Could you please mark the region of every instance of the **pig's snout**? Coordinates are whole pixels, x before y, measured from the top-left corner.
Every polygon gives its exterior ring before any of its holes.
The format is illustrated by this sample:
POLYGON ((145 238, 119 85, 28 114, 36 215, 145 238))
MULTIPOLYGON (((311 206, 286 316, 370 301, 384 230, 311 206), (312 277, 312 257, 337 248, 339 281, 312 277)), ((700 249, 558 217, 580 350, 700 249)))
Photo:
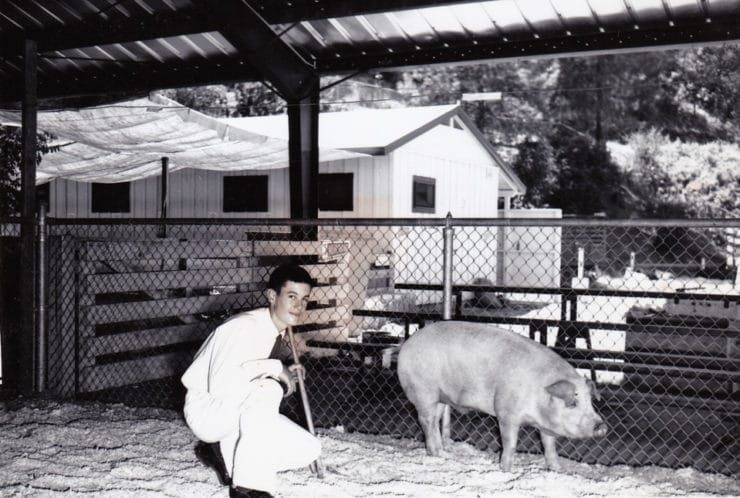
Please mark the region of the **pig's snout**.
POLYGON ((593 433, 595 438, 596 437, 601 437, 605 436, 608 430, 608 428, 607 424, 603 422, 600 422, 595 425, 593 433))

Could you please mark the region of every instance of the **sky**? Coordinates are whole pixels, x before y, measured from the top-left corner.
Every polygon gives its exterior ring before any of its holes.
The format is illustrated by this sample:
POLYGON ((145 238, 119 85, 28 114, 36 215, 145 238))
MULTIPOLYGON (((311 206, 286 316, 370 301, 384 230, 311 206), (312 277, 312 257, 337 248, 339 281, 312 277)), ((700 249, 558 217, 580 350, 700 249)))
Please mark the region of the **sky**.
MULTIPOLYGON (((17 400, 0 404, 0 496, 81 497, 228 497, 228 489, 220 485, 215 473, 198 460, 194 451, 197 441, 177 411, 152 408, 133 408, 118 404, 86 403, 65 403, 47 400, 17 400)), ((453 443, 441 457, 427 456, 421 441, 345 432, 341 426, 317 430, 323 449, 322 460, 326 471, 323 479, 317 478, 306 468, 279 473, 279 497, 504 497, 580 497, 584 498, 701 497, 740 496, 740 475, 729 476, 705 473, 689 468, 675 470, 652 466, 641 467, 590 465, 562 459, 563 470, 557 473, 546 470, 542 455, 517 454, 512 472, 502 472, 498 466, 498 456, 462 442, 453 443)))

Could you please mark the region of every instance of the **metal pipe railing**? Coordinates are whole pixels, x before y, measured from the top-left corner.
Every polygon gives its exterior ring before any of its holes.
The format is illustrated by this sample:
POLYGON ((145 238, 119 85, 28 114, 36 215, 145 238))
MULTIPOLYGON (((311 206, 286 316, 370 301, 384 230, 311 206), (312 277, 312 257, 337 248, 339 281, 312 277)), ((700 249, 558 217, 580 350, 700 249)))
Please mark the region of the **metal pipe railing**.
POLYGON ((47 237, 46 206, 45 202, 40 204, 38 218, 38 229, 37 262, 38 266, 37 277, 37 308, 36 331, 36 367, 35 390, 38 393, 43 393, 46 389, 47 333, 47 318, 46 287, 47 279, 46 275, 47 255, 47 237))
POLYGON ((452 318, 452 291, 453 279, 454 229, 451 225, 452 217, 449 212, 446 218, 446 224, 443 230, 444 247, 443 248, 443 320, 449 320, 452 318))
POLYGON ((562 227, 570 226, 583 227, 587 226, 612 227, 675 227, 700 228, 740 227, 740 218, 708 219, 625 219, 531 218, 458 218, 449 221, 445 218, 332 218, 310 219, 256 218, 252 219, 240 218, 169 218, 165 220, 157 218, 133 218, 127 219, 105 218, 48 218, 46 222, 50 225, 159 225, 163 224, 174 225, 208 225, 221 224, 267 226, 273 225, 278 226, 310 225, 325 226, 387 226, 391 227, 404 226, 484 226, 517 226, 526 227, 539 226, 562 227))

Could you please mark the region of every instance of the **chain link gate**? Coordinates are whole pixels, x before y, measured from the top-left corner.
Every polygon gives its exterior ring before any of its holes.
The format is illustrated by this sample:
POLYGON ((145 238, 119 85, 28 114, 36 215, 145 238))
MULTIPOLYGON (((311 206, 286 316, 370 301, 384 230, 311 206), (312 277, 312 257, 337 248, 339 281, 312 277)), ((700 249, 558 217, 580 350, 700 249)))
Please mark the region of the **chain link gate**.
MULTIPOLYGON (((452 318, 500 326, 548 345, 598 384, 603 398, 594 405, 611 429, 606 439, 558 442, 560 455, 587 463, 680 466, 729 474, 737 472, 739 402, 738 291, 734 262, 723 251, 728 230, 740 231, 740 222, 559 220, 422 220, 371 220, 257 221, 209 220, 110 222, 49 220, 48 342, 47 388, 60 396, 181 409, 183 393, 179 378, 202 341, 226 316, 266 304, 262 290, 272 268, 286 260, 304 265, 318 281, 304 325, 296 329, 316 427, 343 426, 344 430, 422 439, 414 409, 401 390, 395 372, 396 354, 404 339, 424 325, 444 318, 446 301, 452 318), (452 231, 449 283, 444 280, 445 225, 452 231)), ((452 438, 497 453, 501 449, 494 419, 478 413, 456 414, 453 409, 452 438)), ((541 452, 540 443, 533 430, 523 428, 517 451, 541 452)), ((283 411, 300 421, 303 414, 297 396, 285 401, 283 411)))

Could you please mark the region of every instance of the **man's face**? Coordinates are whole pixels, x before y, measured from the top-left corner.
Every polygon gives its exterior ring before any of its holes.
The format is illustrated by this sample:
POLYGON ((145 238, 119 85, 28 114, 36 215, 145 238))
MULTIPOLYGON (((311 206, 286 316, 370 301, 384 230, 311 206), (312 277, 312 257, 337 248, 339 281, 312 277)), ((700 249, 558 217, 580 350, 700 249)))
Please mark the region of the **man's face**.
POLYGON ((270 288, 267 293, 270 306, 271 317, 277 328, 282 331, 288 326, 294 326, 300 323, 308 302, 311 289, 311 285, 289 281, 281 288, 279 294, 270 288))

